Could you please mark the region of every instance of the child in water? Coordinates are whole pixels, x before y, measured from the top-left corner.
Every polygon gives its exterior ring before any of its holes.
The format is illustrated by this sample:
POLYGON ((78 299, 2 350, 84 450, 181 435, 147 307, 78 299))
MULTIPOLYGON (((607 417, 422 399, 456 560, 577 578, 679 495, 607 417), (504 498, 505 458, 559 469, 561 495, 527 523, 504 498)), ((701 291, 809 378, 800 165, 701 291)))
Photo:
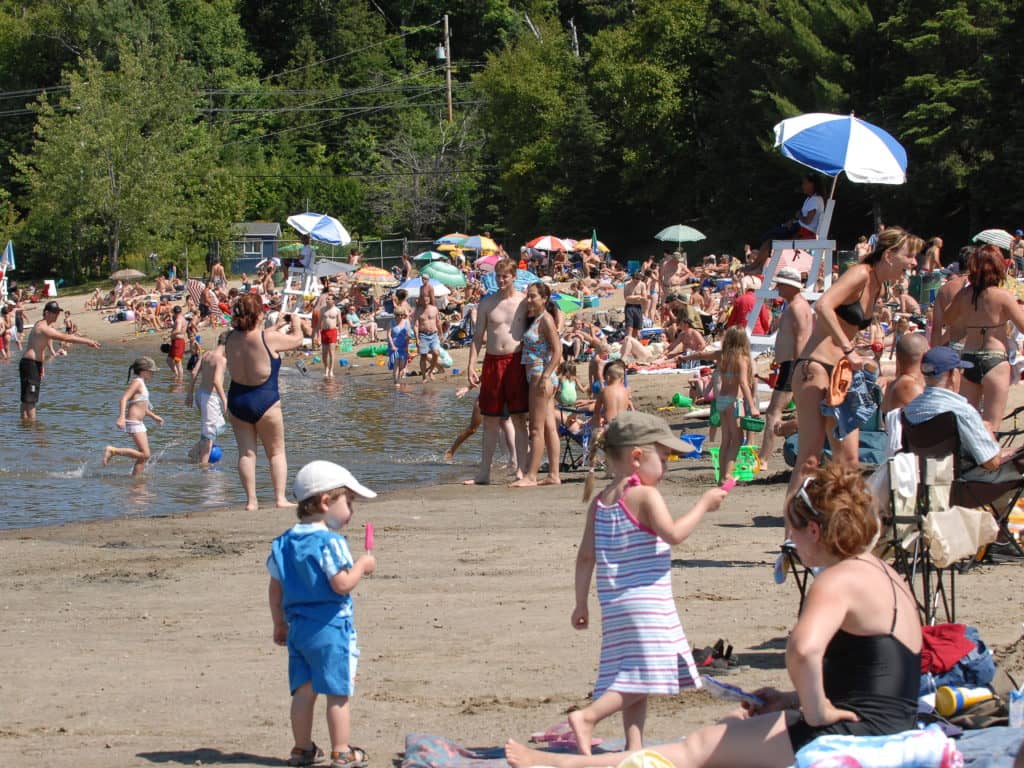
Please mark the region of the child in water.
POLYGON ((292 697, 291 716, 295 744, 286 764, 293 766, 319 765, 326 757, 312 740, 313 713, 318 694, 327 695, 327 722, 331 741, 330 768, 366 768, 368 754, 362 749, 350 744, 350 699, 353 694, 359 653, 353 621, 352 593, 363 576, 374 573, 377 561, 370 552, 353 561, 346 538, 337 532, 351 521, 355 496, 372 499, 377 494, 359 483, 348 470, 332 462, 316 460, 299 469, 294 482, 294 494, 298 501, 298 523, 274 540, 266 565, 270 575, 269 605, 273 623, 273 642, 288 649, 288 682, 292 697))
POLYGON ((708 490, 688 512, 674 521, 657 487, 665 473, 669 453, 686 453, 690 448, 675 436, 661 418, 640 412, 624 412, 609 424, 604 436, 604 446, 613 481, 592 502, 576 561, 575 584, 576 603, 571 620, 576 630, 589 627, 588 595, 596 565, 602 626, 601 651, 598 677, 590 706, 570 713, 568 719, 581 753, 591 755, 591 737, 596 724, 616 712, 622 712, 627 752, 641 749, 648 695, 676 695, 682 687, 702 687, 690 649, 674 607, 671 583, 671 547, 686 540, 706 512, 718 509, 727 493, 719 488, 708 490))
POLYGON ((129 370, 129 384, 121 398, 119 414, 116 424, 118 428, 131 435, 136 445, 136 449, 120 448, 109 445, 104 448, 103 464, 108 465, 111 458, 115 456, 125 456, 135 459, 132 475, 141 474, 151 454, 148 441, 147 430, 143 420, 148 416, 162 426, 164 420, 152 411, 147 384, 151 379, 156 368, 154 360, 148 357, 140 357, 134 361, 129 370))
POLYGON ((406 307, 395 307, 395 322, 388 331, 388 339, 389 365, 393 371, 393 380, 396 387, 400 386, 401 381, 404 378, 409 359, 409 346, 410 326, 408 320, 408 311, 406 307))

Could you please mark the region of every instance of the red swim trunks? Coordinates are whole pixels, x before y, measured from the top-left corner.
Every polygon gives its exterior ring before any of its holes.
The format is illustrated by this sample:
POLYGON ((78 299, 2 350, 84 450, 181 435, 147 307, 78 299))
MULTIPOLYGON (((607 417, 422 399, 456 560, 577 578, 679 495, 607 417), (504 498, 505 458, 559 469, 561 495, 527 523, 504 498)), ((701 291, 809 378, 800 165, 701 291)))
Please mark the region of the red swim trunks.
POLYGON ((176 362, 181 362, 183 358, 186 346, 186 340, 182 338, 173 338, 171 341, 171 349, 168 356, 176 362))
POLYGON ((512 414, 525 413, 529 410, 529 392, 525 369, 521 361, 521 355, 517 353, 506 355, 486 355, 484 359, 478 401, 481 414, 485 416, 499 417, 512 414))
POLYGON ((339 330, 336 328, 332 328, 328 329, 324 329, 320 331, 320 339, 322 345, 331 345, 337 343, 339 336, 339 330))

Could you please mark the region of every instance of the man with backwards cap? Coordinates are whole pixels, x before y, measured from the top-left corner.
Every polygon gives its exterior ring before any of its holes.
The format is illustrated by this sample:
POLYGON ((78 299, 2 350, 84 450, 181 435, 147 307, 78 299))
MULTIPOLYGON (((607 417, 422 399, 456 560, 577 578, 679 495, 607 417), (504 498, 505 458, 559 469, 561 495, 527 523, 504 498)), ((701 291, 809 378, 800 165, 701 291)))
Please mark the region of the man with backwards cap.
POLYGON ((44 353, 53 341, 67 343, 82 344, 96 348, 100 347, 99 342, 84 336, 62 332, 57 329, 56 324, 63 310, 56 301, 51 300, 44 307, 42 319, 34 324, 29 334, 19 366, 19 372, 21 388, 21 415, 23 421, 34 422, 36 418, 36 406, 38 402, 40 385, 44 374, 44 353))

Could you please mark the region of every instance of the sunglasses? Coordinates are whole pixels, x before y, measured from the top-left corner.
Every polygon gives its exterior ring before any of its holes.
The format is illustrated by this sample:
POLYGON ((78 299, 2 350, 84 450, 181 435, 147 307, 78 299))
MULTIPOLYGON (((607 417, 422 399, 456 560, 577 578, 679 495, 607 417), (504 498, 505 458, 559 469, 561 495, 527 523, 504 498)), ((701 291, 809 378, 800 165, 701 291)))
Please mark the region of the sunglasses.
MULTIPOLYGON (((807 487, 813 478, 808 476, 802 483, 796 495, 807 509, 810 515, 810 519, 821 520, 822 516, 812 503, 806 491, 807 487)), ((791 521, 800 529, 805 527, 809 520, 796 512, 795 507, 792 503, 789 510, 791 521)))

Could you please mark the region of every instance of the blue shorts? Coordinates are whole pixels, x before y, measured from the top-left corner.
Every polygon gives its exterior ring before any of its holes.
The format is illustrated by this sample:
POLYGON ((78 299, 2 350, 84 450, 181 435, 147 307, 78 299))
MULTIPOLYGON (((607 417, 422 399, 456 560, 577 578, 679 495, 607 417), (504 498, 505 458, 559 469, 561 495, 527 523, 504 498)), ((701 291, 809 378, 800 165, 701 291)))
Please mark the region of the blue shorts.
POLYGON ((289 689, 292 694, 307 682, 312 682, 313 692, 320 694, 350 697, 354 692, 354 685, 359 655, 356 632, 350 619, 344 619, 341 626, 327 626, 298 619, 289 625, 288 639, 289 663, 288 669, 289 689))
POLYGON ((422 332, 418 334, 418 350, 420 354, 439 352, 441 351, 441 347, 438 333, 428 333, 422 332))

